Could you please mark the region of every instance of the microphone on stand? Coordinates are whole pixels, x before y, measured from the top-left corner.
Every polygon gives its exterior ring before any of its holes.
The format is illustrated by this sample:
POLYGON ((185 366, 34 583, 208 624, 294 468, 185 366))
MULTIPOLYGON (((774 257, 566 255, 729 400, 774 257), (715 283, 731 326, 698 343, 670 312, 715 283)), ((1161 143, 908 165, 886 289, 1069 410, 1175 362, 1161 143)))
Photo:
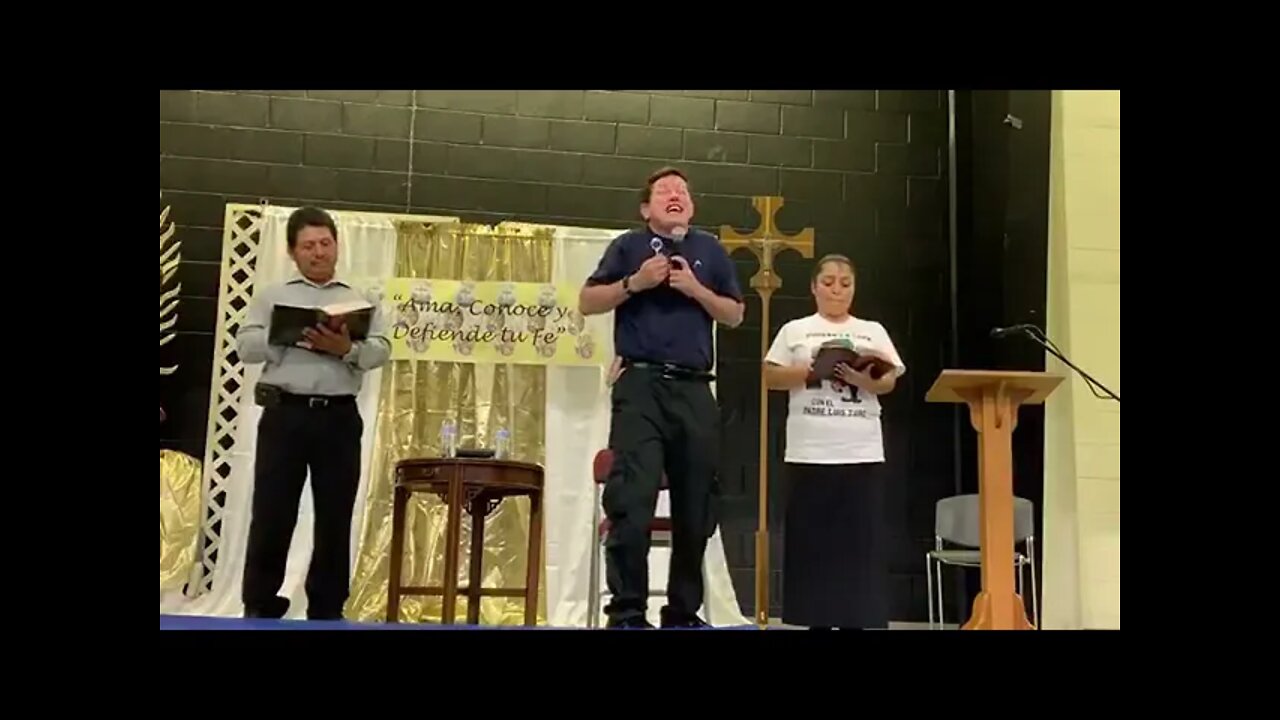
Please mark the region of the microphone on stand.
POLYGON ((1082 376, 1095 396, 1104 399, 1110 398, 1119 403, 1120 399, 1118 395, 1096 380, 1086 372, 1074 364, 1059 351, 1056 346, 1039 327, 1033 324, 1020 324, 1015 326, 993 328, 990 333, 990 337, 994 339, 1002 339, 1015 335, 1022 335, 1028 337, 1082 376), (1102 390, 1105 395, 1099 393, 1098 389, 1102 390))
POLYGON ((993 328, 990 333, 990 337, 994 339, 1002 339, 1010 335, 1029 331, 1033 329, 1039 329, 1034 325, 1028 324, 1013 325, 1015 326, 993 328))

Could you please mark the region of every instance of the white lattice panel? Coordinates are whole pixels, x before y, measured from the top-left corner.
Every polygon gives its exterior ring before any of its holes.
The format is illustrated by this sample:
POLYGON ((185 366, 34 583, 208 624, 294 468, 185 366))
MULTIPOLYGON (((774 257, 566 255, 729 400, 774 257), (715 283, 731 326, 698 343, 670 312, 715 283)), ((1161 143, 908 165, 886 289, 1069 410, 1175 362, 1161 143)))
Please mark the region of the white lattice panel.
POLYGON ((234 443, 239 405, 244 388, 244 367, 235 352, 234 333, 244 319, 252 293, 263 214, 261 206, 229 205, 225 212, 222 263, 204 465, 200 564, 196 568, 197 577, 187 586, 199 594, 209 591, 220 545, 220 528, 226 495, 225 486, 231 471, 230 453, 234 443))

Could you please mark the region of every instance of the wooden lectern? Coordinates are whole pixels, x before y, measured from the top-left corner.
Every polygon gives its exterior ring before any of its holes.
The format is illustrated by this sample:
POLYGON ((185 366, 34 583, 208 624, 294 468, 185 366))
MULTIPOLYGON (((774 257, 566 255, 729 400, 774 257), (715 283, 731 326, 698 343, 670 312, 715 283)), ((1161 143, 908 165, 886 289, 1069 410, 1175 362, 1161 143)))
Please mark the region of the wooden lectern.
POLYGON ((1034 629, 1027 617, 1022 597, 1015 592, 1014 575, 1012 460, 1012 434, 1017 425, 1019 405, 1042 403, 1063 380, 1063 376, 1037 372, 944 370, 926 395, 927 402, 968 404, 972 424, 979 436, 979 467, 981 574, 982 589, 975 600, 972 616, 962 629, 986 630, 1034 629))

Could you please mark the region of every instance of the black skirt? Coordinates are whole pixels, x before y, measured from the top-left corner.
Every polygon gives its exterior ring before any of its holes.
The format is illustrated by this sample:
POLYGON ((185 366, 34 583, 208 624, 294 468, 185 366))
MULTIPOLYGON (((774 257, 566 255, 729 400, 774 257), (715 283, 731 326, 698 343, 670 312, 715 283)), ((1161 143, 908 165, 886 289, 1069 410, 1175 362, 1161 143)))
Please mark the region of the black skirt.
POLYGON ((882 463, 827 465, 787 463, 787 499, 784 530, 783 619, 785 624, 810 627, 883 628, 888 625, 888 579, 885 536, 886 532, 882 463))

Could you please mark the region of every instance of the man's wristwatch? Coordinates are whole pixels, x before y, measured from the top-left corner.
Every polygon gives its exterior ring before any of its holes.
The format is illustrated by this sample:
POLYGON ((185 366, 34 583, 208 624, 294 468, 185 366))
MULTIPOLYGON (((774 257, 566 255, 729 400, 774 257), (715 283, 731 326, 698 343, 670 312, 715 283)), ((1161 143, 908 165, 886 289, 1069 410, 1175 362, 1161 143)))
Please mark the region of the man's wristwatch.
POLYGON ((621 286, 625 293, 629 296, 633 294, 633 293, 629 286, 630 275, 622 277, 621 286))

